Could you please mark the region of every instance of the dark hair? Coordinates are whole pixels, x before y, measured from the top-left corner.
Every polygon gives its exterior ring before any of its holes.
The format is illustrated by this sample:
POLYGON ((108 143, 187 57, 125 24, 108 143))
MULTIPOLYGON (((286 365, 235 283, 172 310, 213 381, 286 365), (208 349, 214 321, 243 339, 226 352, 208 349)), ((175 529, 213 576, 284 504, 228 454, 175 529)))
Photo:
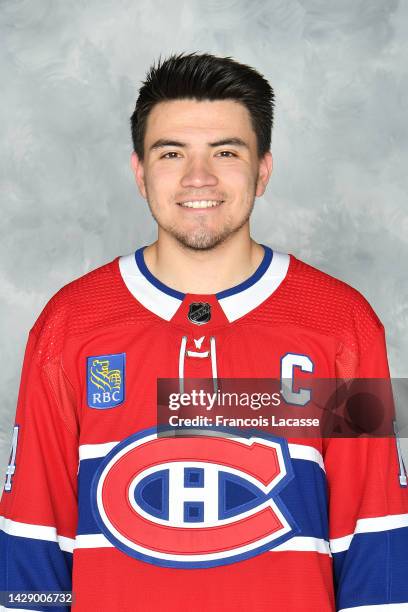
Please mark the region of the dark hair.
POLYGON ((140 89, 135 109, 130 119, 133 147, 139 158, 144 160, 144 140, 148 115, 157 103, 178 99, 217 100, 231 99, 242 103, 249 112, 253 128, 257 138, 258 155, 260 159, 271 147, 271 132, 273 124, 274 92, 267 80, 253 68, 237 62, 230 57, 217 57, 213 55, 193 53, 173 55, 162 61, 160 57, 157 64, 151 67, 140 89))

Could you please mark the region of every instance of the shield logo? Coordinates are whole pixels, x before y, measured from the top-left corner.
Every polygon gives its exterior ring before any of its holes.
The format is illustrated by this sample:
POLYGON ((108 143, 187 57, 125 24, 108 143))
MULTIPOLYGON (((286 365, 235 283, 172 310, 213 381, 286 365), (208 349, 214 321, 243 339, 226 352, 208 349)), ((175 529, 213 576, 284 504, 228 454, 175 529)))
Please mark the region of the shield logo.
POLYGON ((203 302, 194 302, 189 305, 188 319, 193 323, 200 325, 204 324, 210 321, 211 317, 211 307, 209 303, 203 302))

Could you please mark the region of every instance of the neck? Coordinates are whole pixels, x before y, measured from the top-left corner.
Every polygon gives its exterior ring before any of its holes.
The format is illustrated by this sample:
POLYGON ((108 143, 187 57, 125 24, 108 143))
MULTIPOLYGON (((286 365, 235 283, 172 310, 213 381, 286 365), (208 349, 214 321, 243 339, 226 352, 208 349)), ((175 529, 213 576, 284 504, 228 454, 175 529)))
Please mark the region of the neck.
POLYGON ((166 285, 183 293, 200 294, 213 294, 234 286, 242 282, 252 275, 261 263, 264 255, 263 247, 250 238, 249 231, 238 232, 222 243, 212 249, 200 251, 187 248, 168 235, 160 235, 157 241, 145 248, 144 257, 146 265, 152 274, 166 285))

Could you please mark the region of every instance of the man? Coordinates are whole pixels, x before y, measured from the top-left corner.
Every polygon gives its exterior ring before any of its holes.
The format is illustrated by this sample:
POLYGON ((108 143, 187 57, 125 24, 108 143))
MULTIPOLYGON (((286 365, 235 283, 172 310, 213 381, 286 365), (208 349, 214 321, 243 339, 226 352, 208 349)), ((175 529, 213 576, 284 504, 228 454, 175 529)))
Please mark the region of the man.
MULTIPOLYGON (((157 429, 157 379, 176 379, 182 392, 190 378, 211 379, 217 391, 222 379, 295 379, 304 375, 323 378, 389 378, 383 325, 359 292, 296 258, 250 239, 249 219, 256 197, 263 195, 272 171, 270 140, 274 97, 271 87, 259 73, 228 58, 183 53, 154 65, 143 85, 131 121, 134 150, 131 161, 139 191, 147 201, 158 228, 157 242, 121 257, 65 286, 51 299, 30 332, 25 356, 11 453, 0 510, 2 516, 0 589, 4 591, 70 591, 74 592, 73 610, 259 611, 408 610, 408 501, 405 470, 394 438, 286 438, 268 434, 216 435, 205 429, 189 436, 159 436, 157 429)), ((14 605, 21 609, 43 609, 20 599, 14 605)))

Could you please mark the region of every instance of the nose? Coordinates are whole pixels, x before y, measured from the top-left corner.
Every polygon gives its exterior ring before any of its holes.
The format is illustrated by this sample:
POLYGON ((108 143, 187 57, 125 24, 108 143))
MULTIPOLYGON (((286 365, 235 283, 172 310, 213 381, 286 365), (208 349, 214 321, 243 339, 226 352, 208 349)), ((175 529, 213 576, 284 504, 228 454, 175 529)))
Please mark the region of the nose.
POLYGON ((181 183, 182 187, 190 187, 213 186, 217 185, 218 181, 217 177, 212 171, 207 161, 201 158, 196 158, 190 161, 182 178, 181 183))

